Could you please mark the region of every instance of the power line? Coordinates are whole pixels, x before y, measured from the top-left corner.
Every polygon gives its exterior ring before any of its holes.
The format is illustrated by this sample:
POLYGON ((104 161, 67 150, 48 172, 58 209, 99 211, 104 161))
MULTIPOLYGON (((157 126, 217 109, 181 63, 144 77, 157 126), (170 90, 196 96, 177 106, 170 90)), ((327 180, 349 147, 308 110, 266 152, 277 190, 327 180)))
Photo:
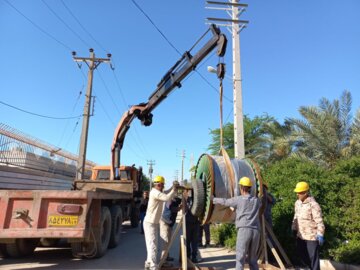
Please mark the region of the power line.
MULTIPOLYGON (((144 155, 148 155, 148 152, 141 140, 139 135, 135 126, 134 127, 134 131, 137 136, 132 136, 140 151, 142 151, 144 155)), ((119 114, 122 115, 117 105, 114 101, 114 99, 111 94, 105 82, 105 81, 101 75, 99 70, 97 70, 100 78, 110 98, 119 114)), ((124 96, 123 98, 125 103, 125 107, 127 106, 126 101, 124 96)))
POLYGON ((91 45, 87 43, 84 39, 82 39, 80 35, 75 32, 59 15, 44 1, 46 0, 42 0, 43 4, 47 6, 46 7, 52 12, 52 14, 58 18, 70 31, 84 43, 84 45, 90 48, 92 47, 91 45))
POLYGON ((43 29, 34 22, 19 10, 14 6, 7 1, 8 0, 2 0, 4 1, 11 7, 21 15, 27 20, 35 27, 43 33, 61 45, 70 51, 72 51, 72 49, 64 43, 59 40, 49 33, 43 29))
POLYGON ((69 13, 80 26, 90 37, 103 51, 107 52, 109 51, 105 49, 91 34, 81 23, 73 13, 70 9, 64 2, 65 1, 61 0, 61 2, 65 8, 66 8, 69 13))
POLYGON ((132 1, 137 8, 145 15, 150 22, 156 29, 161 35, 175 51, 180 55, 183 55, 180 52, 169 40, 155 24, 152 20, 138 4, 133 0, 132 1))
POLYGON ((51 119, 58 120, 74 119, 83 116, 81 115, 69 117, 55 117, 43 115, 39 114, 24 110, 15 106, 9 104, 4 102, 0 101, 0 103, 4 105, 12 108, 25 113, 37 116, 39 117, 51 119))
MULTIPOLYGON (((141 138, 136 127, 135 125, 133 129, 137 138, 134 138, 138 140, 139 144, 143 149, 140 149, 145 153, 143 154, 149 155, 149 153, 147 149, 143 143, 141 138)), ((113 73, 116 83, 125 106, 126 108, 128 105, 128 104, 126 100, 122 90, 120 86, 120 84, 115 72, 113 69, 113 73)))
MULTIPOLYGON (((57 145, 59 145, 60 146, 62 142, 64 136, 70 122, 69 120, 70 120, 69 118, 67 122, 66 120, 66 124, 63 131, 61 136, 57 145)), ((71 113, 73 113, 79 101, 82 94, 82 92, 84 88, 84 84, 83 83, 81 90, 79 92, 78 97, 77 97, 74 105, 72 109, 71 113)))
MULTIPOLYGON (((138 4, 133 0, 132 1, 137 8, 145 15, 150 22, 157 30, 161 35, 169 44, 177 53, 181 55, 181 54, 179 51, 169 40, 155 24, 152 20, 138 4)), ((219 94, 219 92, 204 76, 196 70, 195 71, 209 86, 219 94)), ((233 103, 233 100, 223 95, 224 99, 232 103, 233 103)))

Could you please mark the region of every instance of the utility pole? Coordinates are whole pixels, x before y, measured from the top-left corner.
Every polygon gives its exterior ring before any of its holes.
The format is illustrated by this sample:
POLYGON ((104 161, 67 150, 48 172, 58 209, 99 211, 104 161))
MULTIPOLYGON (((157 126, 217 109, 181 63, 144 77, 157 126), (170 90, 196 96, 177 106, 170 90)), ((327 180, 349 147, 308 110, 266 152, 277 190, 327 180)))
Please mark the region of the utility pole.
POLYGON ((82 57, 76 57, 76 52, 72 52, 73 58, 76 63, 77 61, 79 68, 81 66, 80 62, 85 62, 89 68, 88 75, 88 80, 87 87, 86 96, 83 115, 82 132, 81 133, 79 154, 77 168, 77 179, 83 179, 84 177, 87 144, 89 124, 90 112, 92 94, 93 72, 102 62, 108 63, 111 65, 110 59, 112 54, 107 54, 108 58, 96 58, 95 54, 93 49, 90 49, 90 58, 82 57))
POLYGON ((212 5, 216 5, 219 7, 205 7, 209 9, 224 10, 231 16, 231 19, 215 18, 206 18, 209 22, 217 24, 219 26, 225 26, 232 35, 233 65, 233 97, 234 119, 234 130, 235 158, 243 159, 245 157, 244 134, 243 119, 242 96, 242 79, 241 74, 240 51, 240 36, 239 34, 243 28, 245 28, 249 21, 239 20, 239 17, 249 5, 240 3, 239 0, 229 0, 229 2, 206 1, 207 4, 212 5))
POLYGON ((147 164, 149 167, 148 174, 149 172, 150 182, 150 190, 152 186, 152 177, 153 169, 153 165, 155 165, 155 160, 149 160, 148 159, 147 164))
POLYGON ((184 179, 184 164, 185 154, 185 150, 183 150, 181 156, 182 160, 181 173, 181 181, 185 180, 184 179))
POLYGON ((178 181, 179 180, 178 177, 179 171, 177 170, 175 170, 174 175, 174 181, 178 181))
MULTIPOLYGON (((186 156, 185 155, 185 150, 182 150, 181 155, 180 153, 181 161, 181 176, 180 181, 183 181, 184 179, 184 160, 186 156)), ((178 156, 178 153, 175 155, 178 156)), ((176 151, 177 153, 177 148, 176 151)))

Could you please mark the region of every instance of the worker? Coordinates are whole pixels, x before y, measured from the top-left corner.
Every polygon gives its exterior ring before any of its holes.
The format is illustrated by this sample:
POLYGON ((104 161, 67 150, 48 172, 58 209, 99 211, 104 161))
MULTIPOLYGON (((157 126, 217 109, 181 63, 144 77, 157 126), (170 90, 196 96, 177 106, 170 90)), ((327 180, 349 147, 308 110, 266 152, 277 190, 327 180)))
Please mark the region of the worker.
POLYGON ((294 190, 297 195, 297 200, 295 203, 295 212, 292 224, 292 230, 296 238, 296 242, 297 246, 296 249, 302 263, 313 270, 320 270, 319 251, 319 246, 323 245, 325 228, 323 221, 322 214, 320 206, 310 194, 310 188, 307 182, 298 182, 294 190))
POLYGON ((153 187, 150 192, 148 205, 144 221, 144 228, 146 245, 147 253, 147 258, 145 262, 145 269, 154 270, 158 270, 157 255, 157 250, 159 234, 159 224, 161 216, 163 210, 163 206, 164 202, 168 201, 173 199, 177 193, 177 189, 179 185, 178 181, 174 181, 172 188, 168 194, 163 193, 165 182, 164 177, 160 176, 156 176, 153 181, 153 187))
POLYGON ((144 190, 143 195, 140 205, 139 209, 140 213, 141 230, 140 233, 143 234, 144 234, 144 231, 143 226, 144 220, 146 213, 148 203, 149 199, 149 191, 145 191, 144 190))
MULTIPOLYGON (((160 237, 162 241, 162 248, 163 246, 162 254, 161 258, 165 252, 165 249, 168 245, 170 241, 173 227, 176 222, 177 215, 181 208, 181 199, 177 197, 176 197, 172 199, 172 200, 165 203, 163 212, 162 216, 160 220, 160 237)), ((168 252, 167 256, 166 261, 169 262, 174 260, 174 258, 170 257, 170 254, 168 252)), ((166 267, 170 267, 173 266, 169 263, 164 263, 163 266, 166 267)))
POLYGON ((264 193, 266 197, 267 202, 264 214, 265 219, 272 229, 273 226, 272 219, 272 207, 275 205, 276 201, 276 200, 273 195, 269 192, 268 185, 268 184, 264 182, 263 185, 264 189, 264 193))
POLYGON ((199 241, 198 246, 200 247, 204 247, 206 248, 210 246, 210 224, 202 224, 204 225, 200 225, 199 234, 199 241), (203 236, 205 233, 205 245, 203 245, 202 239, 203 241, 203 236))
POLYGON ((186 204, 185 207, 186 238, 187 257, 194 263, 197 263, 201 261, 198 258, 198 238, 199 232, 200 222, 198 218, 192 214, 191 209, 193 201, 193 196, 192 198, 191 193, 193 191, 188 190, 184 191, 184 196, 186 204))
POLYGON ((212 203, 234 208, 236 209, 236 216, 235 223, 237 230, 236 253, 236 270, 244 270, 245 262, 246 254, 248 257, 250 269, 258 270, 256 253, 258 249, 260 237, 260 232, 259 209, 261 205, 261 199, 254 197, 250 194, 252 183, 248 177, 242 177, 239 181, 241 195, 227 199, 225 198, 215 198, 211 195, 212 203))

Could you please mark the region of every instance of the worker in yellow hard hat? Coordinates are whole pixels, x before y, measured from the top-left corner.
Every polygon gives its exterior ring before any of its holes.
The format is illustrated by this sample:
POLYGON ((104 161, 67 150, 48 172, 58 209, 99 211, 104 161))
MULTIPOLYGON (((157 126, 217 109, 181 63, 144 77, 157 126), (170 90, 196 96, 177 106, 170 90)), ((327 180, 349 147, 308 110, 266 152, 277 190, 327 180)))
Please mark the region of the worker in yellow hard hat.
POLYGON ((145 217, 144 222, 144 229, 145 237, 147 252, 147 258, 145 262, 145 269, 153 270, 158 269, 158 264, 157 259, 159 232, 160 229, 159 224, 163 208, 165 202, 172 200, 176 196, 179 185, 178 181, 174 181, 171 189, 168 194, 163 192, 165 183, 165 178, 162 176, 156 176, 153 180, 153 187, 150 192, 149 196, 149 200, 145 217))
POLYGON ((319 251, 319 246, 323 245, 325 228, 323 221, 320 205, 316 202, 315 198, 310 195, 310 188, 308 183, 303 181, 297 183, 294 191, 297 195, 297 200, 295 203, 295 212, 292 224, 292 230, 295 236, 296 236, 297 252, 302 262, 308 267, 313 270, 320 270, 319 251))
POLYGON ((253 185, 252 180, 248 177, 244 176, 239 181, 240 195, 229 199, 223 198, 215 198, 211 195, 212 203, 235 208, 236 210, 236 216, 235 223, 237 230, 236 253, 236 270, 244 269, 246 254, 248 259, 250 269, 258 270, 257 258, 256 253, 258 249, 260 238, 260 224, 258 212, 261 205, 261 201, 258 197, 253 197, 250 192, 253 185))

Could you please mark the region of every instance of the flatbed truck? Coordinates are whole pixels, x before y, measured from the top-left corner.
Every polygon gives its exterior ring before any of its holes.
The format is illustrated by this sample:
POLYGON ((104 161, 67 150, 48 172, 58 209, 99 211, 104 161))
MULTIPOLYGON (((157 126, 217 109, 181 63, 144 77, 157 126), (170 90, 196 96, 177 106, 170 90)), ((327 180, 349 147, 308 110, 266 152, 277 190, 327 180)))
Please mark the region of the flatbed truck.
POLYGON ((170 70, 166 72, 147 102, 132 106, 129 110, 124 113, 115 131, 111 150, 110 179, 74 180, 73 190, 0 190, 0 252, 4 256, 19 257, 31 254, 38 244, 40 238, 54 239, 65 238, 71 245, 73 257, 95 258, 103 256, 106 252, 108 247, 116 247, 120 240, 122 221, 129 212, 133 217, 136 226, 137 203, 141 195, 141 187, 139 179, 125 179, 121 178, 120 154, 126 134, 133 120, 137 118, 146 126, 152 125, 152 111, 176 88, 181 87, 181 82, 194 70, 200 62, 216 48, 218 57, 223 57, 226 50, 227 39, 215 25, 211 25, 208 30, 213 36, 204 44, 196 54, 192 55, 192 51, 199 41, 192 47, 190 51, 186 51, 170 70))

